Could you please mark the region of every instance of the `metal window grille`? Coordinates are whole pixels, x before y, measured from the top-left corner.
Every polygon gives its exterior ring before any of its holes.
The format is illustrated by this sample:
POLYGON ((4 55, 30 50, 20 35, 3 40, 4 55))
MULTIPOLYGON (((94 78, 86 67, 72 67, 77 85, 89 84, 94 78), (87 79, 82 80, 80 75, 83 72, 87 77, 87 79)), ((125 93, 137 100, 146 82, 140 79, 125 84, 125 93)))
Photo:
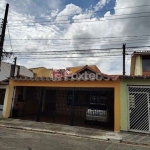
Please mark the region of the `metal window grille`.
POLYGON ((150 86, 128 86, 128 91, 129 109, 129 130, 135 131, 138 132, 150 132, 150 86))

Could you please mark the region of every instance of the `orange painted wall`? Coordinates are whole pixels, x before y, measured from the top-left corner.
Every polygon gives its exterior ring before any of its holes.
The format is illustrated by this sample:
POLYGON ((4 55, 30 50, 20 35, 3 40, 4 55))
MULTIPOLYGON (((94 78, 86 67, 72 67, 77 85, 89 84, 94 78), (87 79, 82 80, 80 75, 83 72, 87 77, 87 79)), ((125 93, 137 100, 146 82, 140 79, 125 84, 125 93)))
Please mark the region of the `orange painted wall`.
POLYGON ((18 81, 10 80, 9 89, 9 93, 7 102, 6 111, 6 112, 4 116, 6 118, 8 118, 10 114, 10 112, 12 100, 13 87, 18 86, 26 86, 49 87, 86 87, 84 88, 93 87, 97 87, 114 88, 114 131, 120 131, 120 81, 119 79, 115 81, 60 81, 56 82, 52 81, 18 81))

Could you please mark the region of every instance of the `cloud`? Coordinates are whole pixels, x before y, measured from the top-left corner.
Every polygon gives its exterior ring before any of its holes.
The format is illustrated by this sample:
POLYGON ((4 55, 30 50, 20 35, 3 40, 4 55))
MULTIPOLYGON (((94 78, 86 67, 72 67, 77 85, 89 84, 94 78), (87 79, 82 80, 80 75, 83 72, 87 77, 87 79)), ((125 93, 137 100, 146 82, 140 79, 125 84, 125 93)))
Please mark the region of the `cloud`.
POLYGON ((79 7, 73 4, 70 4, 66 5, 66 6, 57 16, 56 20, 68 20, 68 19, 70 15, 82 13, 82 9, 79 7))
MULTIPOLYGON (((21 40, 17 41, 11 40, 13 51, 25 51, 29 52, 31 51, 40 52, 40 55, 33 55, 35 56, 28 55, 24 56, 18 55, 18 63, 19 63, 28 67, 33 67, 44 66, 50 68, 65 68, 69 66, 92 64, 96 64, 102 72, 112 74, 122 74, 122 57, 114 57, 108 56, 111 54, 122 54, 121 49, 118 53, 117 50, 111 51, 107 51, 107 53, 97 53, 101 51, 93 51, 85 53, 84 55, 80 53, 76 54, 59 54, 60 57, 74 57, 79 56, 81 58, 66 58, 62 59, 58 58, 57 59, 58 55, 51 55, 51 53, 45 51, 55 51, 53 50, 61 51, 93 49, 104 48, 122 47, 122 43, 127 43, 127 46, 142 46, 150 44, 149 37, 141 38, 145 40, 134 39, 128 38, 124 38, 125 36, 134 35, 147 35, 149 31, 150 22, 148 17, 130 18, 131 17, 145 16, 149 14, 132 14, 135 13, 149 12, 149 7, 139 7, 131 8, 131 7, 149 4, 149 0, 142 1, 132 0, 133 1, 127 0, 116 0, 116 2, 114 14, 110 14, 108 10, 102 17, 95 14, 94 11, 99 10, 107 5, 109 2, 108 0, 104 0, 100 1, 92 8, 94 10, 90 11, 91 7, 84 10, 81 7, 74 4, 67 4, 61 11, 59 10, 60 0, 56 3, 52 10, 48 9, 51 6, 43 7, 49 4, 47 0, 41 4, 40 1, 36 1, 27 0, 29 1, 19 2, 17 7, 17 4, 11 1, 9 18, 8 23, 10 34, 11 39, 40 39, 38 40, 21 40), (116 40, 112 39, 105 39, 101 37, 114 37, 123 37, 116 40), (41 40, 44 39, 63 39, 63 38, 72 40, 41 40), (21 57, 35 58, 25 60, 21 59, 21 57), (32 11, 30 8, 31 4, 35 4, 32 11), (100 37, 100 39, 93 39, 89 40, 88 38, 94 38, 96 37, 100 37), (47 59, 49 57, 57 57, 53 60, 51 59, 47 59), (40 16, 44 19, 36 19, 37 16, 40 16), (77 38, 85 38, 87 39, 83 39, 77 40, 77 38), (25 4, 24 8, 19 6, 25 4), (92 57, 87 58, 88 54, 92 57), (119 18, 128 18, 126 19, 117 19, 119 18), (68 24, 59 24, 61 23, 68 23, 68 24), (59 21, 61 20, 68 20, 66 21, 59 21), (127 8, 125 9, 119 9, 121 8, 127 8), (125 14, 131 14, 129 15, 123 15, 125 14), (71 25, 70 22, 74 22, 71 25), (44 57, 45 59, 40 59, 44 57), (108 55, 107 57, 104 55, 108 55), (108 20, 113 19, 115 20, 108 20)), ((11 51, 8 31, 7 30, 4 50, 11 51)), ((11 0, 3 0, 0 4, 0 18, 3 17, 5 3, 11 0)), ((126 72, 129 73, 130 60, 130 56, 131 55, 127 56, 126 67, 127 68, 126 72)))
POLYGON ((100 0, 96 5, 94 8, 95 11, 97 11, 102 8, 108 3, 111 1, 109 0, 100 0))

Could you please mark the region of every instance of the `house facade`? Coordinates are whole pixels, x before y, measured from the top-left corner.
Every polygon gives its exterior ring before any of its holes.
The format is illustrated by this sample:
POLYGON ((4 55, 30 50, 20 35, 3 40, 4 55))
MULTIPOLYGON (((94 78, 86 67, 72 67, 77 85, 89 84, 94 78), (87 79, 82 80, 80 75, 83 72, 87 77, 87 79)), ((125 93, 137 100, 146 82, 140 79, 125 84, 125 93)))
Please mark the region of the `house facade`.
MULTIPOLYGON (((1 65, 0 77, 0 81, 1 81, 5 80, 9 78, 11 74, 11 71, 13 64, 8 63, 4 62, 2 62, 1 65)), ((16 76, 18 71, 18 66, 19 68, 19 74, 22 75, 29 77, 33 77, 33 74, 30 70, 23 66, 17 65, 16 66, 14 76, 16 76)))
POLYGON ((6 104, 5 103, 7 102, 9 90, 9 81, 3 81, 5 82, 0 82, 0 118, 2 118, 4 116, 6 108, 5 109, 6 104))
POLYGON ((132 131, 137 132, 150 133, 150 76, 122 76, 121 79, 121 83, 120 87, 121 87, 120 94, 120 98, 121 108, 120 106, 121 114, 121 130, 124 131, 132 131))
POLYGON ((120 104, 121 114, 121 130, 126 131, 132 131, 137 132, 150 133, 150 53, 148 52, 134 52, 131 58, 131 64, 130 75, 128 76, 120 76, 121 83, 120 84, 120 100, 121 106, 120 104))
POLYGON ((52 77, 53 75, 53 69, 48 69, 44 67, 38 67, 36 68, 30 68, 30 71, 32 71, 34 75, 34 77, 52 77))
POLYGON ((0 117, 1 119, 4 115, 6 110, 6 103, 8 98, 9 88, 9 79, 13 71, 13 68, 14 70, 14 74, 12 75, 17 76, 21 76, 19 75, 24 76, 33 77, 33 73, 25 67, 24 66, 16 65, 16 67, 14 68, 12 67, 15 66, 9 63, 3 62, 1 64, 0 79, 0 117))
POLYGON ((53 122, 55 123, 71 125, 96 128, 103 129, 107 127, 107 129, 115 131, 120 131, 120 79, 116 76, 112 76, 96 72, 88 66, 84 66, 84 67, 77 71, 75 76, 69 76, 57 79, 51 78, 35 78, 37 77, 31 78, 23 77, 17 78, 17 77, 10 79, 9 87, 9 91, 8 98, 6 102, 6 109, 4 117, 6 118, 10 117, 38 121, 53 122), (103 118, 107 116, 109 118, 107 122, 100 122, 97 120, 95 122, 88 120, 87 122, 87 115, 90 115, 95 117, 101 114, 103 118), (95 111, 90 111, 90 107, 95 105, 95 103, 97 108, 94 108, 95 111), (96 76, 97 73, 98 78, 94 78, 94 74, 96 76), (92 79, 88 78, 92 76, 92 79))
POLYGON ((150 52, 137 52, 135 51, 132 55, 131 60, 130 75, 150 75, 150 52))

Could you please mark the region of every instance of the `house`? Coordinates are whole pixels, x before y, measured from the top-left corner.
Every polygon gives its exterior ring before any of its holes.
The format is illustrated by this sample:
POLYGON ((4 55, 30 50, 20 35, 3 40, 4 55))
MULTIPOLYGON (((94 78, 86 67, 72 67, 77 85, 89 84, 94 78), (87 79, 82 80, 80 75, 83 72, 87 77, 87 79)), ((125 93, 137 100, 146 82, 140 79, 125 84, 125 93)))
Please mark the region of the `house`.
POLYGON ((136 51, 132 54, 131 61, 130 75, 150 75, 150 52, 147 51, 143 52, 139 52, 137 51, 136 53, 136 51))
POLYGON ((56 69, 54 70, 53 71, 53 77, 57 78, 61 78, 69 75, 71 73, 64 69, 56 69))
MULTIPOLYGON (((66 69, 69 73, 70 71, 70 75, 72 73, 76 73, 76 72, 84 67, 85 66, 78 66, 76 67, 67 67, 66 69)), ((97 66, 95 65, 89 65, 90 68, 97 72, 101 73, 101 72, 97 66)))
POLYGON ((34 73, 34 77, 52 77, 53 75, 53 69, 48 69, 44 67, 38 67, 36 68, 30 68, 30 72, 31 71, 34 73))
POLYGON ((120 89, 121 116, 120 122, 121 128, 119 128, 123 131, 132 131, 137 132, 150 133, 150 64, 149 66, 150 58, 150 53, 148 52, 135 52, 132 54, 131 61, 131 67, 130 71, 131 75, 120 76, 121 81, 120 85, 121 91, 120 89))
MULTIPOLYGON (((0 78, 0 82, 1 81, 5 80, 9 78, 12 71, 12 66, 14 65, 9 63, 3 62, 1 64, 0 78)), ((29 77, 33 77, 33 74, 30 70, 23 66, 17 65, 16 65, 14 77, 15 76, 17 75, 18 68, 19 66, 19 74, 22 75, 29 77)))
MULTIPOLYGON (((0 118, 4 115, 5 111, 5 106, 6 106, 5 104, 7 101, 9 90, 9 79, 13 70, 14 69, 12 64, 4 62, 1 63, 0 79, 0 118)), ((25 67, 23 66, 17 65, 15 69, 14 76, 22 76, 22 77, 24 76, 33 77, 33 73, 25 67)))
POLYGON ((9 80, 7 79, 8 80, 0 81, 0 118, 4 117, 3 116, 3 110, 5 110, 4 106, 6 106, 5 103, 6 101, 7 103, 9 88, 9 80))
POLYGON ((87 127, 91 127, 101 129, 107 129, 115 131, 120 131, 120 81, 119 76, 113 76, 101 73, 99 70, 97 71, 90 67, 91 66, 86 65, 77 70, 75 73, 64 77, 53 78, 47 77, 15 77, 10 79, 9 86, 9 91, 8 98, 6 102, 5 108, 4 119, 9 117, 29 120, 50 122, 54 123, 87 127), (87 115, 91 115, 97 113, 101 114, 103 118, 108 116, 108 122, 86 122, 87 115), (91 113, 90 108, 94 104, 99 104, 101 108, 97 108, 98 110, 91 113))

